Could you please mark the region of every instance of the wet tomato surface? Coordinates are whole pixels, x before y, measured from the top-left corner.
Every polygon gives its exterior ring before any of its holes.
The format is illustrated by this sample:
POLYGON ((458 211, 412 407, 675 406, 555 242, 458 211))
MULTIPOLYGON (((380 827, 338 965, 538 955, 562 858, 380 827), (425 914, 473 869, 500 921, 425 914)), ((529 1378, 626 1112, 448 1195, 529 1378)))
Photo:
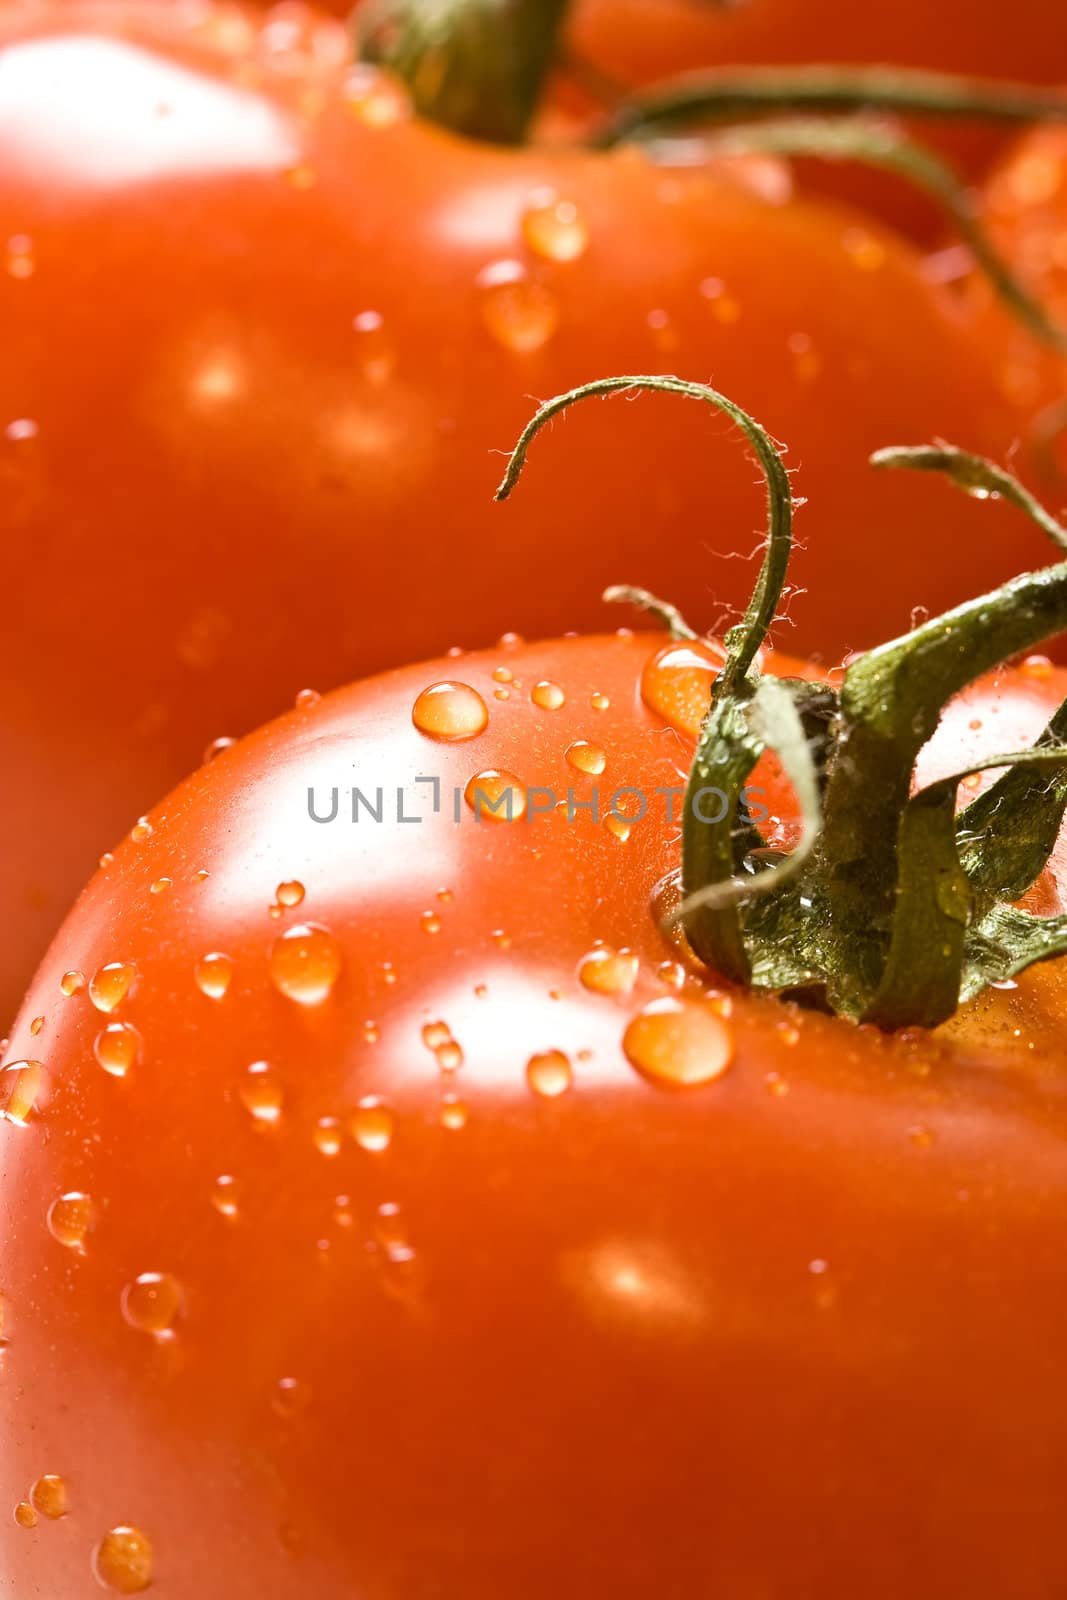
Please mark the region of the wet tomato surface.
MULTIPOLYGON (((716 660, 714 649, 624 634, 499 647, 403 670, 315 699, 219 755, 147 816, 89 885, 40 969, 0 1070, 4 1321, 0 1546, 13 1594, 74 1600, 98 1581, 120 1593, 425 1600, 574 1595, 933 1597, 959 1593, 1047 1600, 1062 1584, 1067 1428, 1059 1369, 1067 1285, 1058 1219, 1067 1200, 1062 1032, 1067 1016, 1062 963, 990 992, 938 1031, 894 1037, 728 990, 658 929, 679 847, 660 793, 683 782, 716 660), (474 818, 475 788, 495 804, 510 789, 513 816, 474 818)), ((952 707, 921 769, 927 778, 1034 737, 1064 693, 1066 674, 1038 660, 982 683, 952 707)), ((767 761, 753 774, 783 842, 795 824, 780 773, 767 761)), ((1056 910, 1062 847, 1038 892, 1056 910)))
POLYGON ((3 856, 0 1007, 11 1016, 35 961, 93 861, 219 737, 244 733, 309 684, 320 689, 458 644, 488 644, 503 619, 533 636, 606 623, 597 597, 605 582, 641 582, 717 620, 743 596, 760 516, 760 492, 723 428, 658 396, 588 408, 570 419, 521 502, 501 510, 490 503, 501 462, 536 398, 620 369, 712 376, 789 445, 798 494, 808 495, 789 642, 838 655, 906 627, 912 606, 940 607, 1044 555, 993 507, 978 539, 952 492, 899 478, 873 493, 865 458, 875 447, 942 436, 1000 458, 1022 434, 1026 399, 987 341, 986 322, 925 276, 920 256, 871 221, 791 198, 788 171, 772 163, 663 172, 633 152, 504 151, 445 136, 408 117, 400 90, 350 65, 344 30, 297 6, 254 15, 231 7, 57 3, 0 9, 0 309, 6 340, 0 372, 0 581, 5 599, 1 739, 3 856))

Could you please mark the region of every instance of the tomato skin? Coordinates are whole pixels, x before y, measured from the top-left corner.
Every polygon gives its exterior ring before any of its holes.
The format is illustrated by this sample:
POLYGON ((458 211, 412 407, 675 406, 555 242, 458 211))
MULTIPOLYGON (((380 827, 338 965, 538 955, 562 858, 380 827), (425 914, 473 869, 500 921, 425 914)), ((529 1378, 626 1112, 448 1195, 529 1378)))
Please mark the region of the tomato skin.
MULTIPOLYGON (((579 738, 605 751, 604 786, 674 784, 692 746, 642 700, 641 678, 660 639, 582 637, 444 659, 346 688, 255 733, 187 780, 87 888, 42 966, 4 1060, 42 1059, 45 1085, 25 1128, 2 1124, 5 1331, 2 1482, 12 1507, 42 1471, 68 1480, 69 1515, 36 1531, 0 1524, 0 1546, 17 1593, 85 1594, 90 1549, 106 1527, 128 1522, 150 1537, 161 1595, 392 1600, 560 1594, 758 1594, 1048 1596, 1060 1582, 1067 1434, 1057 1367, 1067 1294, 1058 1221, 1067 1193, 1061 1032, 1067 1011, 1062 963, 1028 973, 1014 992, 990 993, 936 1035, 894 1038, 735 993, 729 1017, 737 1058, 717 1081, 680 1091, 635 1071, 619 1046, 632 1015, 651 999, 680 995, 658 972, 678 956, 650 914, 655 887, 676 862, 675 830, 649 818, 624 842, 587 818, 454 825, 449 794, 491 767, 545 787, 590 789, 563 754, 579 738), (416 775, 440 777, 444 811, 421 825, 310 822, 305 787, 404 785, 414 812, 416 775), (337 940, 341 970, 328 999, 301 1007, 271 982, 268 949, 293 922, 320 924, 337 940), (431 741, 412 726, 417 696, 442 679, 473 686, 489 707, 488 730, 459 744, 431 741), (184 1299, 172 1338, 160 1343, 122 1320, 122 1289, 144 1271, 174 1274, 184 1299), (632 993, 595 994, 577 976, 596 939, 639 958, 632 993), (107 1016, 59 981, 119 960, 137 968, 128 996, 107 1016), (98 1214, 80 1255, 51 1238, 44 1218, 55 1194, 88 1193, 98 1214), (144 1047, 124 1079, 94 1061, 94 1037, 115 1020, 137 1027, 144 1047), (243 1100, 251 1061, 268 1061, 285 1095, 277 1123, 256 1125, 243 1100), (387 1149, 358 1148, 346 1126, 364 1096, 381 1096, 396 1119, 387 1149), (532 1092, 525 1064, 546 1049, 567 1052, 574 1083, 555 1099, 532 1092), (193 968, 211 950, 233 958, 232 985, 220 1000, 198 992, 193 968), (465 1059, 443 1077, 421 1029, 443 1020, 465 1059), (340 1119, 343 1149, 332 1157, 314 1147, 319 1118, 340 1119), (240 1181, 236 1217, 211 1205, 220 1173, 240 1181), (547 712, 529 698, 537 682, 559 684, 566 703, 547 712), (273 919, 276 885, 297 881, 305 898, 273 919), (440 1125, 444 1092, 468 1107, 464 1127, 440 1125)), ((928 774, 969 759, 983 719, 994 748, 1032 736, 1067 686, 1061 671, 982 685, 954 709, 928 774)), ((680 998, 703 1007, 717 986, 694 969, 680 998)), ((763 773, 774 810, 785 806, 773 769, 763 773)))
POLYGON ((787 443, 808 508, 801 520, 790 642, 834 655, 903 630, 916 603, 938 608, 1045 556, 1040 542, 994 507, 977 537, 970 509, 943 487, 873 479, 864 462, 875 447, 937 436, 1000 457, 1022 432, 1023 410, 1001 391, 992 330, 923 278, 912 250, 849 215, 748 193, 744 170, 658 175, 632 153, 603 156, 478 148, 411 122, 370 127, 343 89, 343 32, 303 11, 295 34, 230 8, 64 3, 0 9, 5 99, 0 138, 0 313, 6 333, 0 376, 0 509, 10 533, 0 553, 4 613, 2 836, 17 842, 0 867, 4 920, 0 1005, 12 1014, 37 956, 93 861, 220 736, 239 734, 282 709, 302 686, 325 687, 458 644, 486 644, 504 625, 534 636, 607 623, 598 596, 607 582, 637 581, 688 605, 702 625, 743 602, 753 574, 746 562, 763 516, 759 486, 735 439, 700 408, 662 397, 582 409, 556 430, 512 505, 491 504, 503 459, 538 397, 617 370, 671 370, 714 379, 787 443), (558 306, 559 327, 537 350, 517 351, 489 332, 479 273, 509 259, 523 263, 539 314, 558 306), (523 241, 519 219, 545 186, 576 203, 589 229, 588 249, 569 263, 541 259, 523 241))

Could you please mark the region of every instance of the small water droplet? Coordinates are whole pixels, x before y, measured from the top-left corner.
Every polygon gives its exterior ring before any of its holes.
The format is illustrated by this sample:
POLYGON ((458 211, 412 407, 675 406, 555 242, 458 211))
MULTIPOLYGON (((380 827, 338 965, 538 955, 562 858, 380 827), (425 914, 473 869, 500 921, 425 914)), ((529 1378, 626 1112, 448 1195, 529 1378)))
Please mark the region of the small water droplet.
POLYGON ((134 1594, 146 1590, 151 1583, 154 1565, 152 1545, 147 1535, 137 1528, 127 1525, 118 1525, 107 1532, 95 1548, 92 1559, 92 1570, 98 1583, 120 1594, 134 1594))
POLYGON ((194 970, 195 982, 202 993, 207 997, 214 1000, 220 1000, 228 993, 232 979, 235 965, 233 959, 223 952, 210 952, 197 963, 194 970))
POLYGON ((112 962, 106 964, 97 971, 89 985, 90 998, 97 1009, 106 1014, 112 1013, 132 989, 136 976, 136 968, 132 963, 112 962))
POLYGON ((212 741, 206 748, 203 755, 203 764, 209 764, 226 751, 231 748, 237 743, 236 739, 230 736, 220 736, 212 741))
POLYGON ((514 260, 501 260, 488 265, 477 276, 476 285, 480 295, 482 321, 492 337, 501 345, 517 354, 530 354, 542 348, 555 333, 559 322, 559 306, 548 287, 530 279, 521 263, 514 260))
POLYGON ((387 1203, 379 1206, 377 1213, 376 1240, 391 1264, 402 1265, 409 1263, 415 1256, 408 1239, 406 1223, 399 1204, 387 1203))
POLYGON ((150 893, 157 895, 167 892, 172 886, 173 880, 169 877, 164 876, 154 880, 150 887, 150 893))
POLYGON ((522 219, 522 232, 525 243, 532 252, 544 259, 558 263, 572 262, 583 255, 588 245, 588 228, 578 208, 572 201, 558 198, 549 191, 540 191, 533 198, 522 219))
POLYGON ((469 781, 464 791, 464 799, 480 822, 515 822, 525 815, 527 800, 526 791, 520 779, 513 773, 500 769, 487 769, 474 775, 469 781))
POLYGON ((288 880, 277 885, 276 892, 276 899, 278 904, 286 908, 294 908, 302 903, 306 893, 304 885, 299 880, 288 880))
POLYGON ((631 1020, 624 1033, 623 1050, 630 1062, 642 1073, 658 1082, 677 1086, 706 1084, 719 1076, 731 1063, 734 1053, 733 1037, 725 1022, 705 1004, 664 996, 649 1003, 631 1020))
POLYGON ((60 1476, 53 1474, 44 1474, 36 1481, 31 1491, 31 1502, 38 1512, 50 1520, 58 1520, 66 1514, 68 1507, 68 1497, 66 1481, 60 1476))
POLYGON ((22 1060, 8 1064, 0 1074, 0 1117, 16 1125, 25 1126, 35 1108, 36 1100, 43 1083, 44 1068, 41 1062, 34 1060, 22 1060))
POLYGON ((324 927, 314 924, 297 924, 278 937, 272 944, 269 959, 269 972, 272 983, 285 996, 302 1005, 311 1006, 323 1003, 331 994, 340 972, 342 961, 340 945, 332 933, 324 927))
POLYGON ((604 820, 603 827, 621 843, 627 842, 631 833, 631 825, 623 818, 611 813, 604 820))
POLYGON ((567 1055, 558 1049, 537 1053, 530 1057, 526 1069, 527 1080, 531 1089, 539 1096, 553 1098, 562 1094, 571 1087, 573 1076, 571 1064, 567 1055))
POLYGON ((570 744, 565 753, 567 761, 575 770, 591 776, 598 776, 603 773, 606 763, 606 753, 599 747, 584 740, 580 740, 570 744))
POLYGON ((367 126, 378 129, 392 127, 409 119, 412 114, 412 104, 408 94, 401 82, 373 65, 360 62, 349 71, 344 81, 344 100, 350 111, 367 126))
POLYGON ((29 1030, 32 1037, 37 1037, 43 1029, 45 1022, 44 1016, 38 1016, 32 1019, 29 1030))
POLYGON ((94 1052, 99 1065, 112 1076, 123 1078, 140 1057, 141 1038, 136 1028, 127 1023, 110 1023, 97 1034, 94 1044, 94 1052))
MULTIPOLYGON (((130 831, 130 837, 133 842, 137 843, 144 842, 153 835, 153 825, 144 817, 140 817, 130 831)), ((100 862, 103 864, 103 857, 100 862)))
POLYGON ((468 1120, 468 1109, 464 1102, 457 1096, 453 1094, 446 1094, 442 1099, 440 1111, 440 1121, 443 1127, 450 1130, 458 1130, 464 1127, 468 1120))
POLYGON ((14 1511, 14 1519, 17 1525, 28 1530, 36 1527, 38 1519, 35 1509, 27 1500, 21 1500, 16 1505, 14 1511))
POLYGON ((451 1039, 451 1031, 448 1025, 443 1021, 434 1021, 424 1025, 421 1031, 422 1042, 430 1050, 435 1051, 451 1039))
POLYGON ((380 1038, 380 1028, 376 1022, 368 1020, 363 1023, 362 1032, 364 1042, 373 1044, 378 1042, 380 1038))
POLYGON ((311 688, 304 688, 297 692, 294 701, 295 708, 301 710, 313 709, 322 700, 320 692, 311 688))
POLYGON ((428 910, 421 913, 420 924, 422 931, 428 934, 436 934, 440 932, 442 925, 442 921, 439 915, 432 911, 428 910))
POLYGON ((232 1174, 221 1174, 216 1178, 211 1195, 212 1204, 221 1215, 231 1218, 238 1214, 241 1194, 240 1181, 232 1174))
POLYGON ((282 1084, 267 1061, 258 1061, 250 1064, 239 1090, 240 1098, 257 1123, 271 1125, 276 1124, 280 1119, 284 1098, 282 1084))
POLYGON ((604 711, 610 708, 610 698, 605 694, 598 692, 594 692, 590 698, 590 702, 591 708, 597 711, 604 711))
POLYGON ((412 710, 412 720, 415 727, 425 735, 438 741, 451 742, 469 739, 481 734, 488 725, 489 715, 485 701, 477 691, 467 684, 449 681, 442 681, 429 686, 418 695, 412 710))
POLYGON ((685 979, 685 970, 677 961, 665 960, 657 966, 657 976, 663 984, 671 988, 678 989, 683 986, 685 979))
POLYGON ((458 1042, 451 1038, 437 1046, 434 1052, 437 1064, 441 1072, 452 1073, 458 1070, 463 1065, 464 1057, 462 1049, 458 1042))
POLYGON ((76 1191, 70 1191, 52 1201, 47 1214, 47 1226, 53 1238, 66 1247, 80 1252, 84 1252, 84 1241, 95 1220, 95 1206, 89 1195, 76 1191))
POLYGON ((83 989, 85 985, 84 973, 75 970, 65 972, 60 982, 60 988, 63 995, 67 997, 72 997, 83 989))
POLYGON ((542 680, 534 685, 530 692, 531 701, 541 709, 552 711, 559 709, 564 705, 566 697, 564 691, 560 685, 548 680, 542 680))
POLYGON ((1033 654, 1025 658, 1022 662, 1019 670, 1024 676, 1037 681, 1045 681, 1052 677, 1055 669, 1050 657, 1039 654, 1033 654))
POLYGON ((322 1154, 331 1157, 336 1155, 340 1150, 342 1142, 342 1131, 339 1119, 333 1116, 323 1116, 318 1119, 313 1134, 313 1141, 317 1150, 322 1154))
POLYGON ((370 1096, 362 1099, 350 1120, 350 1130, 355 1141, 361 1148, 369 1152, 378 1153, 387 1149, 391 1143, 395 1129, 395 1116, 391 1109, 377 1097, 370 1096))
POLYGON ((353 320, 353 328, 356 338, 356 361, 359 369, 365 379, 372 384, 383 384, 391 376, 395 366, 395 352, 384 325, 384 321, 379 311, 367 310, 356 315, 353 320))
POLYGON ((134 1329, 158 1337, 168 1335, 181 1309, 182 1293, 177 1280, 169 1273, 147 1272, 141 1274, 122 1290, 121 1307, 124 1319, 134 1329))
POLYGON ((636 980, 639 965, 637 956, 628 950, 616 951, 608 947, 597 947, 585 956, 579 966, 579 978, 584 987, 594 992, 609 995, 624 995, 630 993, 636 980))

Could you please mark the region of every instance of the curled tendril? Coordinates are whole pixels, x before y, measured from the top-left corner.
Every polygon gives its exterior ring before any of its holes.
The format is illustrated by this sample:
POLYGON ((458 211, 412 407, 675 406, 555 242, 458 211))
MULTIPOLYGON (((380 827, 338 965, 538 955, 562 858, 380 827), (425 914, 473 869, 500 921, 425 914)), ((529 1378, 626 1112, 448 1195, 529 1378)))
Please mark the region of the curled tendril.
POLYGON ((1067 530, 1011 473, 985 458, 946 444, 936 444, 928 446, 908 447, 887 447, 874 452, 868 460, 875 469, 905 470, 937 473, 965 492, 978 498, 999 498, 1021 510, 1059 547, 1067 550, 1067 530))
POLYGON ((524 428, 512 452, 495 499, 507 499, 521 475, 532 440, 549 421, 579 401, 632 390, 670 393, 703 402, 729 417, 750 443, 766 480, 768 515, 765 555, 744 619, 726 635, 727 659, 716 685, 716 693, 730 694, 747 675, 774 619, 784 584, 792 543, 792 498, 788 476, 780 452, 768 433, 740 406, 711 387, 672 376, 647 375, 614 377, 585 384, 545 402, 524 428))

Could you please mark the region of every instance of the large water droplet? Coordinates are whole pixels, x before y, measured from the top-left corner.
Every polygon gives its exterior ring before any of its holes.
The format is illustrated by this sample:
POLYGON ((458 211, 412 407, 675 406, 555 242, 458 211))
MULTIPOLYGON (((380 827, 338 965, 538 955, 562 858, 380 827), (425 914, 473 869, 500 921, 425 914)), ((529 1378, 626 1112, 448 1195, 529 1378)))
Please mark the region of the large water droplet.
POLYGON ((561 686, 549 680, 542 680, 534 685, 530 692, 530 697, 533 703, 542 709, 554 711, 562 707, 566 698, 565 693, 561 686))
POLYGON ((558 1048, 532 1055, 527 1063, 526 1074, 530 1088, 538 1095, 550 1098, 558 1097, 571 1087, 573 1076, 571 1064, 567 1055, 558 1048))
POLYGON ((703 1003, 670 997, 650 1001, 630 1022, 623 1037, 623 1049, 630 1062, 644 1074, 658 1082, 678 1086, 700 1085, 712 1081, 730 1065, 734 1054, 733 1034, 727 1024, 703 1003))
POLYGON ((89 987, 90 998, 97 1009, 106 1014, 113 1012, 130 991, 136 977, 136 967, 130 962, 111 962, 100 968, 91 980, 89 987))
POLYGON ((60 1476, 53 1474, 44 1474, 36 1481, 31 1491, 31 1502, 38 1512, 50 1520, 58 1520, 66 1514, 68 1506, 68 1497, 66 1481, 60 1476))
POLYGON ((152 1545, 147 1535, 137 1528, 127 1525, 118 1525, 107 1532, 95 1548, 92 1558, 92 1570, 98 1582, 104 1587, 121 1594, 132 1594, 144 1591, 151 1583, 154 1563, 152 1545))
POLYGON ((350 1128, 355 1141, 362 1149, 372 1152, 383 1152, 391 1143, 395 1126, 395 1118, 391 1109, 377 1097, 365 1097, 360 1103, 350 1120, 350 1128))
POLYGON ((35 1509, 28 1500, 20 1500, 14 1508, 14 1520, 19 1527, 28 1530, 36 1527, 38 1519, 35 1509))
POLYGON ((206 997, 217 1000, 223 999, 229 989, 234 969, 233 958, 222 952, 210 952, 195 965, 194 974, 197 986, 206 997))
POLYGON ((316 924, 298 924, 288 930, 272 943, 269 960, 270 979, 280 992, 299 1004, 310 1006, 322 1003, 329 997, 339 975, 342 963, 341 948, 337 940, 329 930, 316 924))
POLYGON ((110 1074, 117 1077, 124 1077, 138 1059, 141 1047, 141 1038, 136 1028, 127 1023, 111 1023, 99 1032, 94 1042, 94 1051, 99 1065, 110 1074))
POLYGON ((575 770, 591 776, 598 776, 603 773, 606 763, 606 756, 603 749, 584 740, 579 740, 571 744, 565 752, 567 761, 575 770))
POLYGON ((306 891, 304 885, 298 880, 289 880, 278 884, 276 891, 276 899, 278 904, 288 909, 300 905, 304 900, 306 891))
POLYGON ((637 956, 628 950, 616 951, 608 947, 598 947, 590 952, 582 961, 579 968, 579 978, 584 987, 594 992, 609 995, 625 995, 631 991, 636 980, 639 965, 637 956))
POLYGON ((8 1064, 0 1074, 0 1117, 16 1125, 25 1126, 35 1108, 36 1100, 43 1084, 44 1070, 42 1062, 34 1060, 22 1060, 8 1064))
POLYGON ((641 680, 641 694, 646 706, 675 728, 696 742, 708 710, 712 686, 726 659, 725 650, 713 643, 694 643, 681 641, 672 643, 659 649, 645 665, 641 680))
POLYGON ((419 731, 436 740, 451 742, 469 739, 481 734, 488 724, 489 716, 486 704, 481 695, 469 685, 457 682, 444 681, 430 685, 419 694, 413 706, 412 719, 414 725, 419 731))
POLYGON ((122 1315, 131 1327, 157 1337, 168 1335, 181 1309, 182 1293, 177 1280, 169 1273, 145 1272, 124 1288, 121 1298, 122 1315))
POLYGON ((527 795, 521 780, 513 773, 500 769, 487 769, 471 777, 464 791, 464 799, 479 821, 512 822, 522 818, 526 811, 527 795))
POLYGON ((521 263, 512 260, 494 262, 478 275, 476 282, 480 294, 482 319, 491 336, 501 345, 518 354, 532 354, 546 344, 556 331, 559 321, 559 306, 548 287, 530 279, 521 263))
POLYGON ((84 1250, 84 1241, 95 1219, 95 1207, 89 1195, 78 1191, 71 1191, 54 1200, 47 1213, 47 1226, 53 1238, 62 1245, 80 1252, 84 1250))
POLYGON ((578 208, 572 201, 558 198, 549 192, 540 192, 522 217, 522 233, 527 246, 537 255, 560 264, 577 260, 586 250, 588 243, 588 228, 578 208))

